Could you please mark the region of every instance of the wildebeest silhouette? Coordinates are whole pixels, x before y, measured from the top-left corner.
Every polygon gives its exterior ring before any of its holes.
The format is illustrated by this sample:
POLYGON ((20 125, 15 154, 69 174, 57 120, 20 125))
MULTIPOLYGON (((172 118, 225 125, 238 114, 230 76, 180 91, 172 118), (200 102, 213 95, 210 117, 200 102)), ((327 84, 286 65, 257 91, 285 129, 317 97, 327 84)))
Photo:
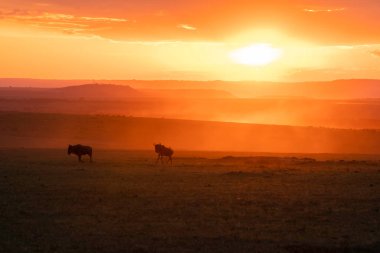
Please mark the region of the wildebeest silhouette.
POLYGON ((78 156, 78 160, 79 162, 83 162, 81 158, 83 154, 84 155, 89 155, 91 163, 92 161, 92 147, 88 146, 80 145, 82 144, 78 144, 76 145, 69 145, 68 148, 68 155, 72 154, 72 153, 78 156))
POLYGON ((162 164, 163 162, 163 157, 166 156, 168 157, 168 162, 170 161, 172 165, 172 156, 174 152, 170 147, 165 147, 164 145, 160 144, 154 144, 155 150, 155 151, 158 155, 158 157, 156 161, 156 165, 160 159, 162 164))

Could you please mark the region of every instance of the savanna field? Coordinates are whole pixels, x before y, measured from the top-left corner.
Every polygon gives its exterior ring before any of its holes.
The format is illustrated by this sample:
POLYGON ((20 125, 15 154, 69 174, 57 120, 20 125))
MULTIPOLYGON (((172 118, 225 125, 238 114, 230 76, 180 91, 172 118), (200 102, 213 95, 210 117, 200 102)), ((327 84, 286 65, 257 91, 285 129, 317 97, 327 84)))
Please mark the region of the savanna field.
POLYGON ((85 163, 78 163, 76 156, 68 156, 66 149, 0 149, 0 252, 258 252, 380 252, 380 162, 376 156, 327 156, 281 155, 202 152, 176 152, 172 166, 167 164, 155 164, 156 154, 152 151, 94 150, 94 162, 90 163, 88 157, 84 157, 85 163))
MULTIPOLYGON (((378 101, 338 104, 331 115, 319 108, 325 101, 303 105, 303 100, 278 101, 275 107, 288 113, 299 107, 303 109, 310 119, 324 118, 329 121, 339 114, 342 125, 348 124, 348 128, 333 128, 328 125, 295 125, 267 124, 204 120, 187 117, 192 114, 191 104, 201 107, 200 100, 187 100, 187 106, 170 102, 167 108, 172 107, 179 118, 171 118, 156 100, 129 99, 112 101, 77 99, 6 99, 0 100, 0 252, 22 253, 37 252, 125 252, 140 253, 215 252, 332 253, 380 252, 380 155, 380 141, 378 101), (154 151, 153 143, 162 143, 174 149, 173 164, 156 164, 157 155, 154 151), (83 157, 85 163, 79 163, 76 155, 68 156, 68 145, 80 144, 92 146, 94 162, 90 164, 88 156, 83 157), (145 113, 139 117, 128 114, 137 109, 145 113), (157 117, 156 111, 169 117, 157 117)), ((228 101, 226 108, 243 102, 247 115, 258 118, 261 112, 276 121, 282 113, 273 113, 271 102, 238 100, 213 100, 216 111, 226 111, 218 106, 228 101)), ((229 112, 237 115, 239 106, 229 112)), ((107 90, 116 88, 99 85, 107 90)), ((21 91, 8 88, 17 94, 21 91)))

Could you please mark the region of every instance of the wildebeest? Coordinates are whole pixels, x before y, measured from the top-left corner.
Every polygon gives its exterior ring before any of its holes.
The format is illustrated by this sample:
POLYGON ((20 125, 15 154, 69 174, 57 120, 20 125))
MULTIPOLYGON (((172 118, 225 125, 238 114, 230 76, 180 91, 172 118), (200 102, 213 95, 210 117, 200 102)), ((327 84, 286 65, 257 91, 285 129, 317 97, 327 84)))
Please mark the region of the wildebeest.
POLYGON ((164 145, 160 144, 155 144, 154 143, 155 151, 158 155, 158 157, 156 161, 157 164, 160 159, 162 164, 163 162, 163 157, 166 156, 168 157, 168 162, 170 161, 172 165, 172 156, 174 152, 170 147, 165 147, 164 145))
POLYGON ((79 162, 83 162, 81 158, 83 154, 84 155, 89 155, 91 163, 92 161, 92 147, 88 146, 80 145, 82 144, 78 144, 76 145, 69 145, 68 148, 68 155, 72 154, 72 153, 78 156, 78 160, 79 162))

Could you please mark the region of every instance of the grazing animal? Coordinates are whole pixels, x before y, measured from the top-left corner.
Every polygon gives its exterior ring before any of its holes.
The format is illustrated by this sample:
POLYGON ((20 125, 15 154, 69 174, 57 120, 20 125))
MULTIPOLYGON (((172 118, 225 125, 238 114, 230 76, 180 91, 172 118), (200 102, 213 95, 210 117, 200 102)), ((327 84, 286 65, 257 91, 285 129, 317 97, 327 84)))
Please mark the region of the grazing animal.
POLYGON ((92 147, 88 146, 80 145, 82 144, 78 144, 76 145, 69 145, 68 148, 68 155, 71 155, 72 153, 78 156, 78 160, 79 162, 83 162, 81 158, 83 154, 84 155, 89 155, 91 163, 92 161, 92 147))
POLYGON ((163 157, 166 156, 168 157, 168 162, 170 161, 172 165, 172 156, 174 152, 170 147, 165 147, 164 145, 160 144, 154 144, 155 150, 155 151, 158 155, 158 157, 156 161, 156 165, 160 159, 162 164, 163 162, 163 157))

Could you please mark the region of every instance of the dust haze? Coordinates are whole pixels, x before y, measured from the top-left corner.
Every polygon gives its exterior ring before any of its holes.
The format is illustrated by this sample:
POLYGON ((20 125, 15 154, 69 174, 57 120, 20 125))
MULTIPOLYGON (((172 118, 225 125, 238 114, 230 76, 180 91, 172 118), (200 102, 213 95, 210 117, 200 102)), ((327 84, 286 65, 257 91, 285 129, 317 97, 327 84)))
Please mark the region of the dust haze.
MULTIPOLYGON (((275 88, 281 84, 263 83, 261 93, 256 93, 258 84, 253 84, 246 97, 239 97, 239 92, 234 91, 248 89, 247 83, 156 81, 130 81, 125 84, 92 84, 76 85, 54 88, 27 87, 30 80, 19 79, 13 80, 1 79, 3 83, 8 81, 8 87, 0 88, 1 147, 63 147, 70 143, 87 143, 101 148, 120 149, 151 149, 153 143, 166 143, 179 150, 296 153, 379 153, 380 100, 369 97, 377 94, 376 81, 351 80, 328 83, 308 83, 286 84, 279 90, 275 88), (363 85, 367 87, 368 97, 358 91, 363 85), (299 90, 311 97, 298 97, 299 90), (23 80, 25 88, 15 87, 11 84, 18 86, 23 80), (349 85, 349 92, 342 88, 342 84, 349 85)), ((38 79, 30 83, 34 86, 38 84, 38 79)), ((49 81, 43 80, 42 86, 49 81)))

